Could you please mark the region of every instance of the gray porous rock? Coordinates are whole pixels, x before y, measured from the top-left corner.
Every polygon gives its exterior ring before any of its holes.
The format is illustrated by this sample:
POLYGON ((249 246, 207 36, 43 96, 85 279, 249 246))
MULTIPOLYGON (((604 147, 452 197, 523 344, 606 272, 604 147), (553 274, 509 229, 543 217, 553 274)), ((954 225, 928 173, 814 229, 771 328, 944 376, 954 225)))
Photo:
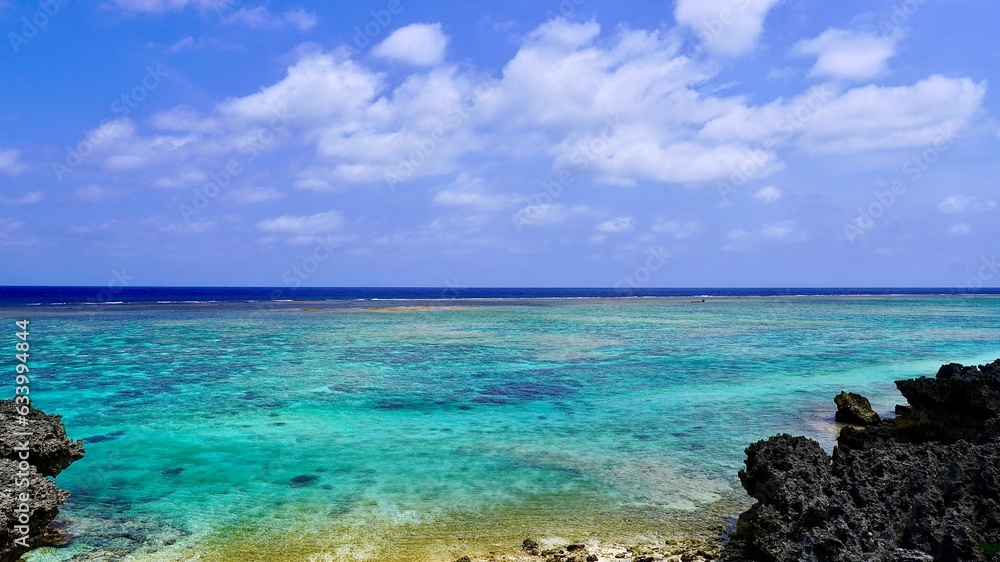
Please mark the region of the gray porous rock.
POLYGON ((59 416, 49 415, 31 407, 24 417, 17 411, 18 405, 12 400, 0 401, 0 562, 17 562, 23 554, 40 547, 50 545, 62 536, 50 526, 59 512, 59 508, 69 496, 69 492, 57 487, 52 477, 83 456, 82 442, 69 440, 59 416))
POLYGON ((84 456, 83 441, 73 441, 68 438, 60 416, 47 414, 30 406, 26 417, 27 426, 21 424, 21 416, 16 410, 19 406, 12 400, 0 400, 0 458, 16 461, 20 459, 18 444, 27 441, 29 452, 29 460, 43 476, 55 476, 73 462, 84 456), (26 437, 16 437, 15 433, 26 433, 25 428, 32 434, 26 437))
POLYGON ((741 483, 756 503, 739 517, 736 531, 724 551, 724 560, 762 562, 959 562, 1000 560, 1000 376, 1000 359, 991 364, 975 367, 944 365, 935 377, 896 381, 897 386, 911 406, 898 417, 863 428, 843 428, 831 457, 812 439, 781 434, 747 447, 746 468, 740 472, 741 483))

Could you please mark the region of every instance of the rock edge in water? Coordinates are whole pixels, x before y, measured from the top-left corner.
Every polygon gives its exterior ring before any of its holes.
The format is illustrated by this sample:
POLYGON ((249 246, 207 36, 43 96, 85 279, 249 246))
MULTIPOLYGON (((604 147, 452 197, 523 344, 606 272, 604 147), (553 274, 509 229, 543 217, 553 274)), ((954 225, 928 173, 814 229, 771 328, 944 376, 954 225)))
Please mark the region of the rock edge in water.
POLYGON ((855 424, 865 426, 876 424, 881 421, 880 417, 872 408, 869 400, 865 397, 859 394, 843 391, 833 399, 838 408, 835 416, 835 420, 842 423, 855 424))
POLYGON ((736 535, 731 539, 724 554, 724 560, 763 562, 956 562, 1000 560, 1000 528, 1000 359, 990 364, 974 367, 951 364, 943 366, 934 378, 902 379, 895 384, 911 406, 897 408, 900 416, 862 428, 844 427, 831 457, 814 440, 783 434, 749 445, 745 469, 739 472, 741 483, 756 503, 740 516, 736 535))
POLYGON ((58 488, 51 478, 84 455, 82 441, 72 441, 68 438, 60 416, 46 414, 32 407, 24 418, 23 425, 14 400, 0 400, 0 489, 4 490, 0 496, 0 562, 16 562, 24 554, 31 550, 58 542, 61 535, 50 527, 60 507, 69 496, 69 492, 58 488), (19 519, 27 515, 27 525, 19 519))

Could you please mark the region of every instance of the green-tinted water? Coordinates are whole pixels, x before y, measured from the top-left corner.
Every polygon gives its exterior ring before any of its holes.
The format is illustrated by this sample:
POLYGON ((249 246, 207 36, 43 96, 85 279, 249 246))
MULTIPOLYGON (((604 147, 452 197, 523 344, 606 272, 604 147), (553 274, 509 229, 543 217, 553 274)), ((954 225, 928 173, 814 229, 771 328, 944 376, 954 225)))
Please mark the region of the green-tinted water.
POLYGON ((933 373, 942 362, 992 360, 1000 355, 1000 297, 812 297, 720 299, 694 303, 687 299, 551 300, 521 305, 367 310, 290 308, 263 312, 248 305, 7 309, 9 321, 31 319, 33 394, 37 407, 62 414, 72 438, 88 438, 86 457, 60 475, 57 482, 74 494, 62 513, 73 544, 32 554, 30 560, 64 560, 94 550, 112 558, 199 560, 407 559, 396 548, 415 558, 455 559, 453 555, 533 536, 623 539, 684 528, 694 509, 732 512, 745 445, 780 431, 810 435, 832 445, 832 396, 844 388, 864 392, 883 413, 899 400, 892 380, 933 373))

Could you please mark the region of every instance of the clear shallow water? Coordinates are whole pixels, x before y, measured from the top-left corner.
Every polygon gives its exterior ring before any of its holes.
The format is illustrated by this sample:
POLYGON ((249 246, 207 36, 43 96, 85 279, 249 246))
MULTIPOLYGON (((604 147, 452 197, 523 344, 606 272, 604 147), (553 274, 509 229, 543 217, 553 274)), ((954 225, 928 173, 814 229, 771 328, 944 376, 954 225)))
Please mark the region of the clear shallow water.
POLYGON ((864 392, 882 412, 899 400, 892 380, 932 373, 944 361, 981 362, 1000 357, 1000 298, 991 296, 799 297, 692 299, 586 299, 529 301, 471 306, 362 309, 291 303, 278 307, 245 304, 7 308, 9 323, 24 316, 31 320, 33 393, 37 407, 63 415, 71 437, 88 439, 86 457, 60 475, 57 482, 74 494, 62 513, 74 544, 32 554, 30 560, 64 560, 92 550, 142 560, 257 560, 360 559, 455 558, 464 549, 519 542, 524 536, 623 539, 684 528, 701 513, 733 511, 740 495, 737 474, 746 444, 778 432, 807 434, 832 444, 832 397, 843 388, 864 392))

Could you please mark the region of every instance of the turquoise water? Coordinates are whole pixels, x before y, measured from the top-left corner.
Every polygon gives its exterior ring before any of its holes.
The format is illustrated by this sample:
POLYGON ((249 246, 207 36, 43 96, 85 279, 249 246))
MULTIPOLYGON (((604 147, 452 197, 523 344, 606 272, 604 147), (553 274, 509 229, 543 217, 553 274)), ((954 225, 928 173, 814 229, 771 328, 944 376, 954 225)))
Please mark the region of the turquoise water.
POLYGON ((662 533, 718 506, 725 513, 741 495, 737 477, 746 444, 778 432, 804 433, 832 446, 833 396, 843 388, 863 392, 885 413, 899 400, 892 380, 932 373, 944 362, 982 362, 1000 357, 1000 297, 790 297, 711 299, 578 299, 369 310, 288 305, 276 310, 233 304, 6 309, 5 317, 31 319, 33 394, 37 407, 62 414, 71 437, 88 439, 86 456, 59 476, 58 483, 74 494, 61 513, 72 545, 31 554, 32 561, 95 557, 166 560, 405 559, 386 550, 400 547, 418 558, 454 560, 450 547, 483 548, 523 536, 618 539, 662 533))

